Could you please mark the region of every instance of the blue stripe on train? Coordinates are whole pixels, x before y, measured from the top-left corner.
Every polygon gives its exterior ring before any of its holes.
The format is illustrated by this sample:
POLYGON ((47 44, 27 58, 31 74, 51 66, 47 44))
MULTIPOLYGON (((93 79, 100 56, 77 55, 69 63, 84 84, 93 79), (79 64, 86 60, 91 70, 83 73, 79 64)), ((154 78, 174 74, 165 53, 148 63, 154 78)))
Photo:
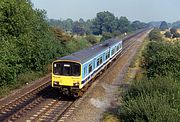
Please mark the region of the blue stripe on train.
MULTIPOLYGON (((103 66, 107 64, 107 62, 105 63, 97 69, 98 70, 93 71, 93 73, 84 80, 82 81, 82 85, 83 84, 88 80, 98 71, 99 71, 99 69, 103 67, 103 66)), ((108 59, 110 60, 115 56, 118 54, 115 54, 112 58, 108 59)), ((120 49, 120 51, 121 51, 121 50, 120 49)))
MULTIPOLYGON (((99 71, 99 69, 103 67, 103 66, 107 64, 107 62, 105 63, 97 69, 98 70, 93 71, 93 73, 84 80, 82 81, 82 85, 83 84, 88 80, 98 71, 99 71)), ((110 60, 112 59, 111 57, 110 60)))

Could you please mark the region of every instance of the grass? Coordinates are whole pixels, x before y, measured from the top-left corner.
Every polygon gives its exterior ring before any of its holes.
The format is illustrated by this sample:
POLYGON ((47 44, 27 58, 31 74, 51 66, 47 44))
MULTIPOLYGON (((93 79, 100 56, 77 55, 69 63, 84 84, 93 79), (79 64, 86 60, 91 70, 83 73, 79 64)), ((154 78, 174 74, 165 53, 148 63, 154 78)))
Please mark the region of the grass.
POLYGON ((119 122, 119 120, 117 116, 116 116, 112 113, 106 112, 104 115, 103 122, 119 122))
POLYGON ((147 46, 149 42, 148 38, 147 40, 146 38, 142 45, 138 50, 136 55, 131 63, 129 67, 132 68, 140 68, 140 66, 142 59, 142 54, 145 49, 146 45, 147 46))
POLYGON ((46 75, 42 72, 39 72, 30 71, 26 72, 22 74, 19 75, 17 80, 12 83, 13 84, 5 85, 7 84, 0 86, 0 98, 1 98, 11 93, 13 90, 18 89, 25 85, 26 84, 27 84, 33 81, 38 79, 44 75, 46 75))
POLYGON ((143 76, 142 72, 143 72, 142 68, 140 67, 142 60, 142 54, 145 48, 149 42, 148 39, 145 39, 145 40, 139 49, 138 49, 136 54, 130 64, 129 68, 125 77, 125 80, 123 81, 128 82, 131 78, 131 80, 134 79, 141 79, 143 76))

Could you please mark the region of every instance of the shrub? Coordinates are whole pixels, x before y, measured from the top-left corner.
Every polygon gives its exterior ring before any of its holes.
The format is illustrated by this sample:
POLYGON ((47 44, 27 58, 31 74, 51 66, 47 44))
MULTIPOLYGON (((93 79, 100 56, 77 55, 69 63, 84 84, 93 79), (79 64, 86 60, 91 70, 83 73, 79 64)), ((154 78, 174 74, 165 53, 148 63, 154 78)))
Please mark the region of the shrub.
POLYGON ((127 92, 126 91, 123 98, 122 105, 119 109, 119 113, 118 113, 120 117, 121 118, 126 121, 144 121, 155 122, 172 121, 176 121, 180 119, 180 100, 179 102, 180 96, 180 92, 179 82, 175 82, 177 81, 172 78, 168 77, 163 78, 160 77, 150 80, 147 79, 139 81, 135 81, 127 92))
POLYGON ((111 38, 115 36, 113 34, 108 32, 104 32, 102 35, 102 38, 100 40, 101 42, 111 38))
POLYGON ((122 104, 121 108, 120 108, 118 113, 121 119, 128 122, 167 122, 172 121, 170 122, 175 122, 179 121, 180 118, 178 109, 177 108, 173 108, 168 104, 168 100, 165 96, 158 93, 157 93, 150 96, 143 94, 142 95, 135 98, 133 98, 128 101, 124 101, 122 104))
POLYGON ((166 31, 164 35, 166 36, 164 37, 171 38, 172 37, 171 33, 168 31, 167 32, 166 31))
POLYGON ((75 39, 77 40, 72 40, 67 42, 65 45, 66 49, 67 49, 68 53, 71 53, 81 50, 90 46, 90 44, 87 40, 81 39, 75 39))
POLYGON ((150 77, 154 77, 158 75, 163 76, 165 76, 169 74, 173 75, 175 77, 180 78, 180 65, 179 61, 180 57, 180 44, 178 43, 173 44, 164 42, 150 42, 146 50, 143 54, 144 58, 144 62, 143 67, 147 69, 147 75, 150 79, 150 77))
POLYGON ((88 35, 85 39, 92 44, 92 45, 97 43, 98 42, 95 36, 91 35, 88 35))
POLYGON ((159 29, 154 29, 149 33, 149 37, 150 41, 154 41, 152 40, 157 41, 161 41, 162 40, 162 36, 159 29))

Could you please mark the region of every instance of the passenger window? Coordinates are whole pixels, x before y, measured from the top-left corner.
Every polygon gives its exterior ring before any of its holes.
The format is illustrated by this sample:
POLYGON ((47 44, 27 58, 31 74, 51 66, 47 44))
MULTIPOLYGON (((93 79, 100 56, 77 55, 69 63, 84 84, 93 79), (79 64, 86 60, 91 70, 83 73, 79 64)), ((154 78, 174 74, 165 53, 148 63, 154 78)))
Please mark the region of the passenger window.
POLYGON ((100 58, 98 58, 97 61, 97 68, 100 64, 100 58))
POLYGON ((92 70, 92 64, 89 64, 89 74, 92 70))
POLYGON ((115 52, 115 48, 113 48, 111 52, 112 56, 115 52))
POLYGON ((100 57, 100 65, 102 62, 102 57, 100 57))
POLYGON ((87 74, 87 67, 84 67, 84 76, 88 75, 87 74))
POLYGON ((106 59, 108 59, 108 52, 106 52, 106 59))
POLYGON ((119 44, 117 47, 117 52, 119 49, 119 44))

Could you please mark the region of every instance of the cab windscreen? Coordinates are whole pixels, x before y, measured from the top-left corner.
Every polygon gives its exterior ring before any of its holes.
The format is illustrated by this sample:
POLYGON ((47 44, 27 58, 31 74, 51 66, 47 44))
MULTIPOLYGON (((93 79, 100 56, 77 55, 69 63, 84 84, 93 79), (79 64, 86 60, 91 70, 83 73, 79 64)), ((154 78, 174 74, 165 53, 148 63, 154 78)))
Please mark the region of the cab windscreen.
POLYGON ((81 67, 80 64, 72 62, 55 62, 53 65, 53 72, 55 75, 70 76, 80 76, 81 67))

